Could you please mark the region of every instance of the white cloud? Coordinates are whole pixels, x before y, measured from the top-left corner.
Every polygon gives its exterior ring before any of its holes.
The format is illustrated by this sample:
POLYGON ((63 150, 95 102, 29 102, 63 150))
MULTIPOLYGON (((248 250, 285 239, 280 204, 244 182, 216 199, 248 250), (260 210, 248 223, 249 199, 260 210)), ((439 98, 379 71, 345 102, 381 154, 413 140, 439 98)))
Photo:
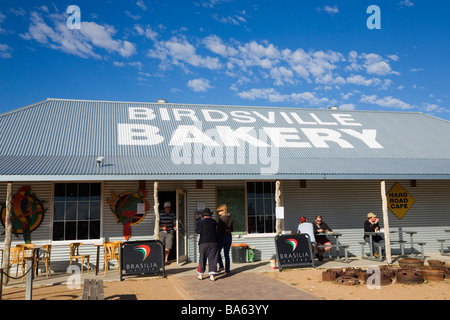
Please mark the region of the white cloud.
POLYGON ((184 38, 179 38, 174 36, 169 40, 156 43, 156 48, 148 51, 148 57, 160 59, 162 63, 161 67, 166 69, 168 64, 180 65, 185 68, 185 63, 195 67, 203 67, 209 69, 219 69, 223 67, 218 58, 206 57, 199 56, 196 52, 196 48, 184 38))
POLYGON ((147 7, 144 2, 143 0, 138 0, 136 4, 138 6, 142 9, 142 10, 147 11, 147 7))
POLYGON ((293 101, 301 102, 305 102, 312 106, 316 106, 323 105, 329 103, 329 100, 326 98, 320 98, 315 95, 315 93, 308 92, 305 92, 301 93, 293 93, 291 96, 293 101))
POLYGON ((201 6, 202 6, 206 8, 212 8, 222 3, 226 2, 230 2, 232 0, 210 0, 206 1, 202 1, 201 6))
POLYGON ((322 8, 318 7, 315 9, 319 12, 323 11, 332 16, 338 13, 339 13, 339 9, 338 9, 337 5, 334 5, 333 7, 326 5, 322 8))
POLYGON ((271 77, 275 80, 274 83, 276 85, 282 85, 286 83, 293 83, 293 79, 294 73, 290 70, 284 67, 281 67, 277 68, 273 68, 270 73, 271 77))
POLYGON ((377 78, 367 79, 364 77, 360 75, 352 75, 346 78, 346 83, 350 84, 366 86, 375 86, 380 84, 381 82, 381 80, 377 78))
POLYGON ((239 97, 250 100, 262 99, 267 100, 271 102, 286 102, 301 103, 306 104, 312 106, 324 106, 328 105, 331 101, 327 98, 323 98, 317 97, 314 92, 307 92, 286 94, 282 94, 273 88, 254 88, 249 90, 238 93, 239 97))
POLYGON ((368 74, 383 75, 394 74, 398 74, 398 72, 393 72, 390 66, 380 55, 371 53, 372 54, 365 54, 364 57, 365 60, 364 65, 368 74))
POLYGON ((207 37, 203 40, 203 44, 204 42, 206 48, 215 53, 223 57, 225 57, 234 56, 238 54, 238 50, 230 46, 225 45, 222 40, 217 36, 213 35, 207 37))
POLYGON ((258 88, 254 88, 249 90, 241 92, 238 94, 241 98, 251 100, 259 99, 263 99, 268 100, 272 102, 278 102, 285 101, 290 98, 289 97, 288 95, 282 95, 274 89, 272 88, 266 88, 260 89, 258 88))
MULTIPOLYGON (((366 90, 385 90, 393 85, 393 80, 389 76, 401 74, 392 69, 391 64, 400 60, 398 55, 387 55, 383 57, 376 53, 359 53, 354 50, 344 54, 340 52, 331 50, 311 50, 306 51, 302 48, 279 48, 267 40, 242 42, 233 39, 226 41, 215 34, 201 38, 195 38, 188 40, 183 35, 177 35, 167 40, 154 42, 154 47, 148 51, 148 57, 161 60, 160 68, 167 70, 173 66, 179 66, 188 73, 193 72, 192 68, 206 68, 217 72, 217 76, 224 76, 236 79, 234 83, 229 86, 230 90, 235 91, 241 98, 250 100, 263 99, 273 102, 282 102, 307 103, 313 106, 321 106, 332 101, 315 94, 319 90, 346 90, 345 86, 357 85, 364 86, 366 90), (302 93, 295 93, 294 86, 302 86, 302 93), (314 89, 306 87, 313 84, 321 84, 314 89), (249 88, 249 84, 258 84, 249 88), (276 85, 276 90, 270 87, 276 85)), ((367 102, 388 106, 397 104, 396 107, 407 108, 413 107, 397 99, 386 97, 373 100, 366 98, 367 102)), ((345 98, 347 107, 352 108, 353 96, 347 94, 345 98)), ((146 31, 144 27, 136 26, 135 30, 143 36, 146 31)), ((371 97, 370 92, 366 91, 366 97, 371 97)))
POLYGON ((11 51, 12 53, 12 48, 9 46, 5 44, 0 44, 0 58, 7 59, 12 57, 11 51))
POLYGON ((400 1, 399 4, 400 6, 405 7, 409 7, 414 6, 414 3, 412 1, 408 0, 403 0, 405 1, 400 1))
POLYGON ((141 18, 141 16, 137 15, 133 15, 132 13, 127 10, 126 9, 125 13, 127 16, 134 20, 140 20, 141 18))
POLYGON ((128 41, 118 40, 112 39, 117 32, 114 27, 107 25, 100 25, 94 22, 81 22, 81 29, 77 29, 71 30, 67 28, 65 15, 51 14, 50 19, 53 24, 53 27, 46 23, 43 17, 37 12, 31 12, 31 22, 27 33, 19 35, 26 40, 34 40, 53 49, 58 50, 84 58, 92 57, 98 59, 102 59, 101 55, 95 52, 95 48, 100 48, 105 50, 110 53, 116 53, 123 57, 128 57, 132 55, 136 52, 136 46, 132 43, 128 41))
POLYGON ((236 25, 240 25, 247 22, 246 18, 245 17, 245 11, 243 11, 239 13, 241 14, 226 16, 227 17, 219 16, 219 15, 215 13, 210 15, 213 19, 219 22, 226 24, 236 25))
POLYGON ((190 80, 189 80, 187 84, 187 86, 193 90, 195 92, 205 92, 209 89, 212 88, 209 82, 209 80, 201 78, 196 79, 190 80))
POLYGON ((134 28, 139 35, 144 36, 148 39, 153 40, 151 41, 156 41, 156 40, 159 35, 156 31, 152 30, 149 26, 146 26, 145 28, 139 25, 135 25, 134 28))
POLYGON ((370 104, 374 104, 383 107, 394 108, 403 109, 401 110, 411 109, 415 107, 411 105, 391 96, 386 97, 382 98, 379 98, 375 95, 363 95, 360 100, 360 102, 362 102, 370 104))

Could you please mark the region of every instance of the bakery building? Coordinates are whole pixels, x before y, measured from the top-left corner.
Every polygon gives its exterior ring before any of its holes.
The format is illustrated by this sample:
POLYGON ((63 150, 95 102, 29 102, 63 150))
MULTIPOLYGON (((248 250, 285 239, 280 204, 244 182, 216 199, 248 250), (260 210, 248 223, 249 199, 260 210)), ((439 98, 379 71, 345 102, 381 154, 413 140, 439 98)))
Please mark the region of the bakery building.
POLYGON ((68 267, 70 242, 83 242, 82 252, 96 256, 96 245, 108 241, 134 241, 155 239, 155 210, 162 210, 163 202, 170 202, 177 217, 176 247, 171 254, 171 259, 180 262, 198 260, 197 236, 195 232, 195 213, 205 207, 214 209, 221 204, 227 204, 235 223, 234 243, 244 243, 255 247, 257 259, 268 260, 275 255, 274 238, 277 232, 287 233, 296 228, 300 217, 305 216, 311 223, 318 214, 333 230, 343 233, 339 241, 349 245, 349 254, 357 256, 361 254, 359 243, 363 238, 363 224, 369 211, 382 217, 382 184, 388 197, 387 208, 390 228, 416 229, 415 240, 426 242, 425 252, 438 252, 441 245, 435 240, 446 235, 444 230, 450 228, 450 123, 445 120, 415 112, 352 111, 345 110, 179 104, 161 100, 151 103, 49 99, 0 115, 0 210, 4 211, 8 183, 12 185, 12 193, 17 207, 12 211, 26 213, 19 200, 33 204, 26 221, 15 216, 13 226, 19 237, 12 236, 12 245, 26 241, 38 244, 52 244, 52 268, 62 270, 68 267), (121 214, 133 216, 129 226, 122 223, 121 214))

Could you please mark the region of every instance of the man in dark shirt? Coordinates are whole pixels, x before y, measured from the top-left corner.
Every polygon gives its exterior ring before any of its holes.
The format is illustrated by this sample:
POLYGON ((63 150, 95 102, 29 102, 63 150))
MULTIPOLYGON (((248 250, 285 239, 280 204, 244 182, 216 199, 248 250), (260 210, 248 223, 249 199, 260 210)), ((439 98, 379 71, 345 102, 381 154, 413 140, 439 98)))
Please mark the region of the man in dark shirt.
POLYGON ((170 264, 168 258, 170 251, 173 247, 174 237, 174 230, 176 229, 175 224, 176 220, 176 216, 171 209, 171 202, 164 202, 164 211, 160 212, 159 230, 160 234, 160 240, 165 246, 165 263, 170 264))
MULTIPOLYGON (((379 219, 373 212, 369 212, 367 216, 367 220, 364 223, 364 232, 380 232, 379 219)), ((375 251, 375 243, 382 244, 384 244, 384 240, 382 236, 378 235, 373 235, 372 238, 372 248, 373 252, 375 252, 374 256, 377 258, 379 257, 379 253, 375 251)), ((365 234, 364 237, 365 242, 369 243, 370 246, 370 236, 365 234)))
POLYGON ((215 275, 217 271, 218 246, 217 231, 217 224, 216 220, 212 219, 212 214, 209 208, 205 208, 203 212, 204 219, 198 221, 196 229, 196 233, 200 235, 199 244, 199 268, 197 278, 201 281, 206 270, 206 266, 207 260, 209 265, 209 272, 210 280, 213 281, 215 280, 215 275))
POLYGON ((316 256, 317 257, 319 261, 323 261, 323 253, 332 249, 330 240, 325 236, 327 235, 317 235, 319 232, 320 234, 327 233, 331 233, 333 230, 324 222, 323 222, 322 218, 319 214, 317 217, 316 215, 315 223, 313 224, 315 237, 317 245, 323 245, 326 247, 322 248, 317 247, 318 252, 316 256))

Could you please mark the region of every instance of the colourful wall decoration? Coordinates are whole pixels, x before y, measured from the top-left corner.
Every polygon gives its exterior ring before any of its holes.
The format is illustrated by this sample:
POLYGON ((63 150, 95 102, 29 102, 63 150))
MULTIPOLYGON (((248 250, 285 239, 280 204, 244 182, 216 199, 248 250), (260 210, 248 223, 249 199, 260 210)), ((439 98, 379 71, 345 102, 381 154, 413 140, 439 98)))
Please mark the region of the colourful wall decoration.
MULTIPOLYGON (((18 190, 16 194, 12 199, 12 216, 11 220, 12 226, 12 231, 17 238, 19 234, 23 234, 23 236, 25 243, 31 243, 31 232, 38 228, 43 219, 45 213, 47 209, 44 209, 43 205, 44 201, 39 200, 36 195, 31 193, 31 188, 28 186, 23 186, 18 190)), ((5 226, 6 210, 5 202, 0 205, 0 210, 3 218, 1 219, 3 226, 5 226)))
POLYGON ((131 236, 131 225, 135 225, 142 221, 145 216, 146 212, 150 209, 149 203, 145 200, 146 194, 146 190, 141 190, 136 193, 130 192, 124 193, 118 196, 115 193, 111 192, 112 199, 107 200, 114 215, 118 223, 123 223, 123 235, 127 241, 131 236))

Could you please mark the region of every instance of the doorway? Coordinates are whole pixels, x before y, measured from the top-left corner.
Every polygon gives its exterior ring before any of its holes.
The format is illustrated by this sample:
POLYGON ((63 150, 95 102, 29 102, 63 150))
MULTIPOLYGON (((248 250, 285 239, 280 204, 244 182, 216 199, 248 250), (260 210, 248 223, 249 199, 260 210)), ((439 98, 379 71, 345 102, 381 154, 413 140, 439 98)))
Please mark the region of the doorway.
POLYGON ((174 240, 173 247, 169 254, 168 259, 170 262, 175 261, 178 263, 182 263, 187 261, 187 228, 186 230, 187 222, 187 200, 186 191, 180 189, 176 189, 176 191, 158 191, 159 207, 159 212, 164 211, 164 203, 169 201, 172 206, 172 211, 176 216, 176 230, 174 236, 174 240))

